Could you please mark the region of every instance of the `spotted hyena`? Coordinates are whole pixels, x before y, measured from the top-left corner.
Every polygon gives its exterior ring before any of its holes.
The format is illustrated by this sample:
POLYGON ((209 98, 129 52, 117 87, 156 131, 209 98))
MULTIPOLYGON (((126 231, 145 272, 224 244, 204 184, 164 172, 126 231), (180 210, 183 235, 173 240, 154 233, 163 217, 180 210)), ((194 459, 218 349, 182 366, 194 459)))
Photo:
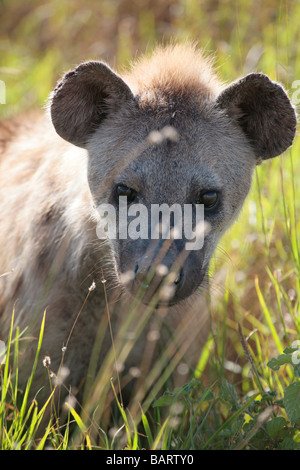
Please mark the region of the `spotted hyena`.
MULTIPOLYGON (((164 338, 168 359, 178 351, 179 362, 185 352, 188 359, 199 354, 207 329, 206 291, 209 262, 219 240, 238 215, 250 188, 253 171, 258 163, 281 154, 292 144, 296 126, 295 112, 283 87, 260 73, 252 73, 226 86, 220 83, 209 60, 192 45, 158 47, 151 57, 138 61, 127 74, 120 76, 103 62, 85 62, 64 76, 51 94, 48 115, 26 115, 13 122, 1 123, 0 224, 0 339, 6 340, 13 309, 15 324, 22 330, 27 327, 21 375, 26 377, 30 372, 42 315, 46 310, 46 322, 41 354, 51 357, 51 367, 56 373, 63 360, 69 372, 66 384, 76 388, 87 380, 92 351, 97 352, 98 367, 103 365, 105 354, 111 347, 111 334, 115 340, 114 360, 129 367, 140 367, 141 357, 151 355, 159 336, 164 338), (162 223, 159 217, 157 237, 151 237, 151 217, 144 221, 148 227, 136 227, 135 237, 119 235, 101 240, 98 231, 102 222, 99 207, 115 207, 115 222, 119 221, 125 211, 134 211, 139 203, 150 213, 152 206, 190 207, 194 227, 197 207, 203 210, 203 242, 198 249, 187 249, 187 238, 183 236, 162 237, 162 223), (163 334, 163 324, 176 336, 178 349, 174 349, 163 334)), ((40 388, 45 371, 40 361, 36 373, 36 389, 40 388)), ((170 229, 175 227, 171 216, 170 229)))

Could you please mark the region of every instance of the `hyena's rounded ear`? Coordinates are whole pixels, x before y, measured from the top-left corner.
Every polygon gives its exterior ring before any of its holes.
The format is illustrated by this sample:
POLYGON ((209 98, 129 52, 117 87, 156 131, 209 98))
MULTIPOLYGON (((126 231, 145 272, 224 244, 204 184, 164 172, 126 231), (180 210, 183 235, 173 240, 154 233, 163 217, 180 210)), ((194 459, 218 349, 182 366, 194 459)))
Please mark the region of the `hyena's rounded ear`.
POLYGON ((50 98, 50 111, 52 122, 57 133, 64 139, 80 147, 85 147, 89 138, 99 126, 108 114, 118 110, 123 103, 128 100, 133 100, 133 95, 130 89, 124 81, 108 66, 102 62, 90 61, 79 65, 75 70, 68 72, 58 84, 54 90, 50 98))
POLYGON ((295 135, 297 122, 295 110, 282 86, 277 83, 270 80, 266 75, 259 73, 252 73, 239 80, 234 82, 222 91, 217 99, 217 105, 225 111, 228 116, 232 119, 240 126, 250 142, 257 157, 258 162, 262 159, 268 159, 281 154, 291 145, 295 135))

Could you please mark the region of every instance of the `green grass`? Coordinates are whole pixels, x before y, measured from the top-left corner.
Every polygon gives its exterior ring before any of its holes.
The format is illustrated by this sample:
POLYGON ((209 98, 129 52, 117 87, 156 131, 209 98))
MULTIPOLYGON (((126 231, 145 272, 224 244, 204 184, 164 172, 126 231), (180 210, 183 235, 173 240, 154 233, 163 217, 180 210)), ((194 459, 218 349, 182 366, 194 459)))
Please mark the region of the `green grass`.
POLYGON ((39 405, 35 399, 29 401, 28 398, 37 363, 43 338, 45 315, 43 317, 31 374, 24 392, 20 395, 18 387, 18 362, 19 342, 23 339, 18 330, 13 338, 13 315, 6 353, 6 358, 1 367, 0 441, 2 450, 54 449, 59 450, 82 449, 100 449, 113 450, 123 448, 130 450, 150 449, 155 450, 220 449, 241 449, 245 448, 266 449, 299 449, 300 445, 299 425, 300 421, 300 382, 296 380, 300 375, 300 367, 297 358, 297 348, 288 347, 276 358, 272 358, 267 365, 269 372, 262 373, 260 366, 251 351, 240 327, 240 341, 250 364, 253 380, 251 391, 241 399, 237 387, 221 376, 209 387, 205 388, 198 379, 193 379, 186 385, 171 391, 167 390, 152 403, 153 410, 151 414, 144 413, 142 404, 139 418, 132 418, 129 410, 123 408, 112 380, 111 385, 118 414, 116 421, 119 427, 103 430, 99 424, 99 419, 95 419, 95 413, 88 414, 86 408, 78 412, 70 402, 66 402, 65 409, 67 414, 61 422, 54 398, 57 386, 56 384, 43 405, 39 405), (278 370, 289 367, 281 392, 276 389, 280 379, 278 370), (52 411, 48 412, 50 406, 52 411))
MULTIPOLYGON (((143 399, 138 412, 123 408, 115 382, 107 382, 105 368, 97 375, 92 394, 83 409, 77 408, 71 400, 64 410, 64 420, 60 417, 54 401, 55 387, 44 404, 29 400, 29 392, 37 361, 41 361, 39 350, 43 334, 43 324, 26 390, 20 391, 18 381, 19 346, 24 332, 17 331, 6 340, 7 358, 0 367, 0 449, 118 449, 291 449, 300 448, 300 388, 297 352, 291 346, 300 336, 299 300, 300 296, 300 157, 300 143, 297 135, 293 147, 279 158, 264 163, 256 170, 253 187, 239 219, 225 236, 216 252, 211 266, 213 303, 211 309, 212 326, 211 333, 187 384, 179 389, 166 388, 163 394, 149 395, 143 399), (102 387, 111 398, 110 415, 98 403, 102 387)), ((299 29, 300 3, 285 1, 223 2, 215 9, 216 2, 191 0, 166 2, 93 1, 86 3, 60 1, 42 2, 32 0, 21 6, 17 0, 5 0, 1 2, 0 79, 6 82, 6 105, 0 105, 1 116, 9 117, 32 107, 42 106, 60 74, 80 61, 101 56, 120 68, 127 65, 138 53, 150 51, 156 41, 195 39, 208 51, 213 51, 221 79, 230 81, 251 71, 259 70, 280 81, 293 93, 292 82, 300 78, 299 29)), ((159 376, 162 384, 172 375, 177 363, 171 364, 165 375, 161 374, 162 364, 157 363, 149 373, 149 391, 159 376)))

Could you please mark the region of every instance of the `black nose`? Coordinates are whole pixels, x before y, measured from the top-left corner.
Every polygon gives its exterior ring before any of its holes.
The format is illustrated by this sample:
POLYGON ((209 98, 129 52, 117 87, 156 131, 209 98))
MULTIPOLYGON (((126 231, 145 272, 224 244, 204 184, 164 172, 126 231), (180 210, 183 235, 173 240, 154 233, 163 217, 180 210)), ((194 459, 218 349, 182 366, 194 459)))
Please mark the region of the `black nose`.
POLYGON ((182 286, 184 281, 184 271, 182 267, 176 272, 169 270, 166 266, 162 264, 150 267, 136 264, 134 271, 135 277, 135 283, 137 288, 147 289, 147 297, 152 296, 160 291, 162 300, 170 300, 175 297, 182 286))

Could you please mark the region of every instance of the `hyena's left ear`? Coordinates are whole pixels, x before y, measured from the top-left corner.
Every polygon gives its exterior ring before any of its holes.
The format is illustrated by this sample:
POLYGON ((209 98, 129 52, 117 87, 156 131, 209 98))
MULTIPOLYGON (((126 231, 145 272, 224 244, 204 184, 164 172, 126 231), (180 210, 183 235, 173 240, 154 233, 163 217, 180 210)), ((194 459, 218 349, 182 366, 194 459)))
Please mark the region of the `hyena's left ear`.
POLYGON ((295 110, 282 86, 277 83, 270 80, 266 75, 259 73, 252 73, 233 83, 223 90, 217 99, 217 105, 225 111, 228 116, 232 119, 240 126, 250 142, 253 148, 258 161, 271 158, 281 154, 291 145, 295 135, 297 122, 295 110))

